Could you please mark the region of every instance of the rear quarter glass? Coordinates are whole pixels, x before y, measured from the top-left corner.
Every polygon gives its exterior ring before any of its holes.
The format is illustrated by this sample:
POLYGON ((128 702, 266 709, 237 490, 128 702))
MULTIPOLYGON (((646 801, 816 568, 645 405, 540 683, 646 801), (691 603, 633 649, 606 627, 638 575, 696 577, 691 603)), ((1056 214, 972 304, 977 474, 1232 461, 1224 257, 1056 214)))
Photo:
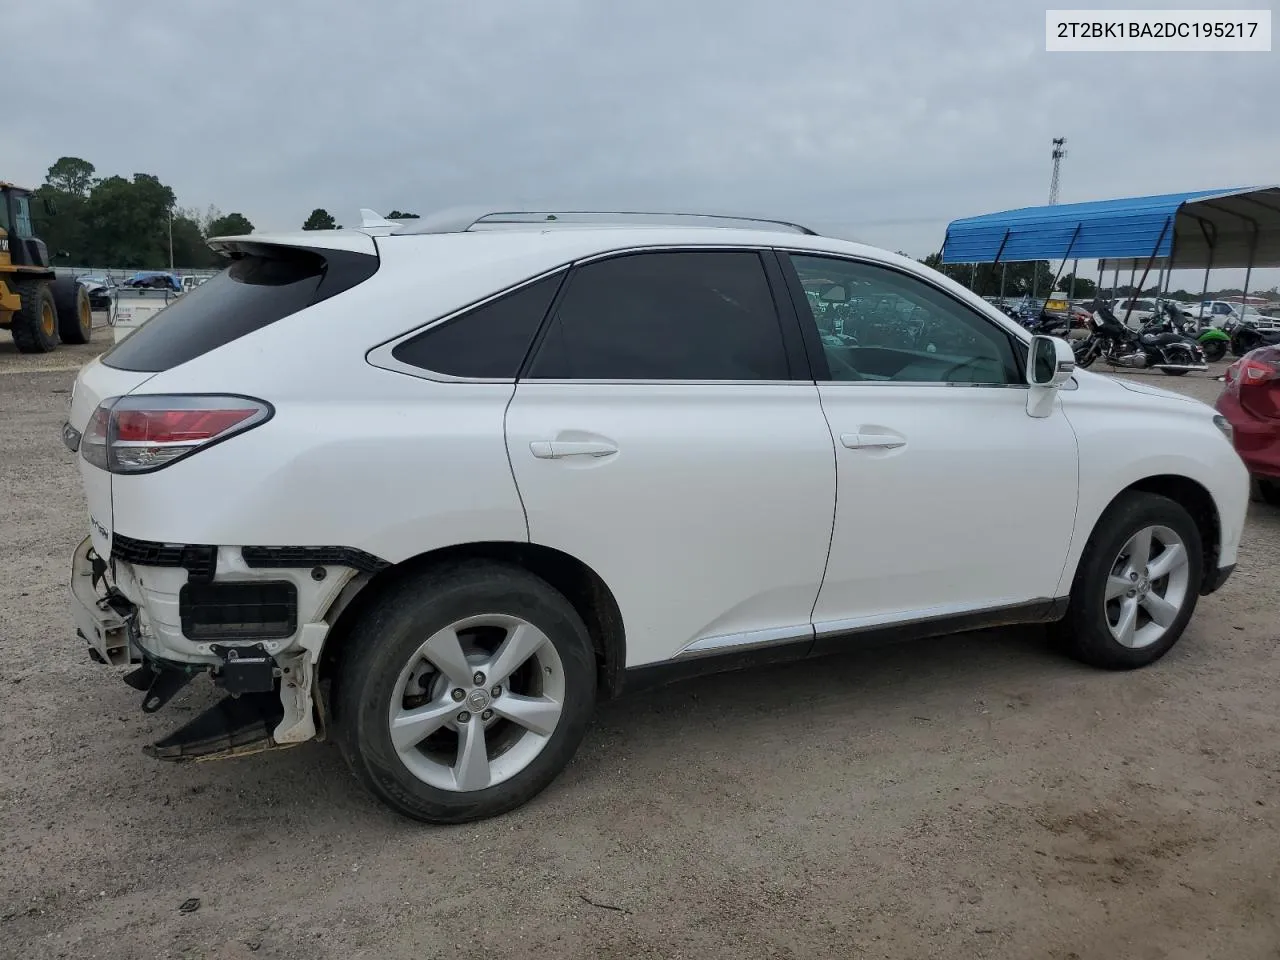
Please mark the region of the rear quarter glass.
POLYGON ((102 363, 121 370, 155 373, 176 367, 319 302, 357 286, 378 271, 378 257, 350 251, 246 244, 245 249, 226 269, 169 305, 102 356, 102 363))

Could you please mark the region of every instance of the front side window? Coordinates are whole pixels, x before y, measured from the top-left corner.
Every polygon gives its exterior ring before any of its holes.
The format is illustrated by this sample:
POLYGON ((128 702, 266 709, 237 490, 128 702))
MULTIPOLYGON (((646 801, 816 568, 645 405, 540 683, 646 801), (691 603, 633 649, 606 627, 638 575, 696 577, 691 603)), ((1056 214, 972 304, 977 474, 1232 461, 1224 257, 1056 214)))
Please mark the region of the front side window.
POLYGON ((1011 337, 993 322, 920 279, 883 266, 794 253, 789 258, 804 289, 809 317, 815 325, 829 369, 829 380, 852 382, 929 382, 1000 385, 1021 382, 1011 337))
POLYGON ((18 238, 32 238, 34 234, 31 218, 29 196, 16 196, 15 200, 14 233, 18 238))
POLYGON ((749 381, 789 379, 789 367, 772 295, 760 256, 754 251, 659 251, 624 255, 588 263, 574 270, 527 374, 530 379, 749 381))

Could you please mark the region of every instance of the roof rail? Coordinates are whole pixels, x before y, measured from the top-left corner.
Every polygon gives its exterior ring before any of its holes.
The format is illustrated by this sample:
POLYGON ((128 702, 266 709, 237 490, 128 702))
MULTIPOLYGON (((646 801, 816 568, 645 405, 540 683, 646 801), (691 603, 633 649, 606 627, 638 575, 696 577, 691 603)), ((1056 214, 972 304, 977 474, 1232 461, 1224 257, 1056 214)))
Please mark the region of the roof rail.
POLYGON ((400 235, 458 233, 480 226, 555 224, 640 224, 709 226, 716 227, 781 227, 800 234, 816 236, 816 231, 792 222, 744 215, 646 211, 590 211, 586 210, 542 211, 485 207, 455 207, 436 212, 405 223, 395 232, 400 235))

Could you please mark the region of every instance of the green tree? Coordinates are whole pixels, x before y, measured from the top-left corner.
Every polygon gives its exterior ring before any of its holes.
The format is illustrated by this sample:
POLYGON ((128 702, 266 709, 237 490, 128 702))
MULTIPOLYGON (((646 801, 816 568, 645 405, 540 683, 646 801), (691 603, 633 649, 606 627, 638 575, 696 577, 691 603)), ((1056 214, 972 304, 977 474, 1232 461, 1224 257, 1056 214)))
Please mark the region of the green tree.
POLYGON ((127 268, 159 268, 167 265, 169 215, 175 204, 174 192, 153 175, 138 173, 130 181, 120 176, 109 177, 95 183, 85 203, 83 219, 87 240, 87 263, 127 268))
POLYGON ((173 262, 176 268, 197 269, 206 269, 216 264, 217 256, 207 245, 206 237, 199 212, 192 208, 179 208, 174 211, 172 223, 172 238, 173 262))
POLYGON ((1071 273, 1067 273, 1060 280, 1058 284, 1060 290, 1071 293, 1073 289, 1072 284, 1074 277, 1074 297, 1079 298, 1093 297, 1096 293, 1096 282, 1086 277, 1076 277, 1071 273))
POLYGON ((316 208, 311 213, 302 226, 303 231, 330 230, 338 228, 332 215, 322 208, 316 208))
POLYGON ((226 236, 237 236, 253 233, 254 225, 243 215, 237 212, 228 214, 219 216, 208 221, 205 232, 206 237, 210 238, 226 236))
POLYGON ((418 219, 419 215, 412 213, 395 210, 386 215, 386 219, 418 219))
POLYGON ((46 183, 55 190, 81 198, 86 198, 94 182, 95 166, 87 161, 77 157, 63 156, 47 169, 46 183))

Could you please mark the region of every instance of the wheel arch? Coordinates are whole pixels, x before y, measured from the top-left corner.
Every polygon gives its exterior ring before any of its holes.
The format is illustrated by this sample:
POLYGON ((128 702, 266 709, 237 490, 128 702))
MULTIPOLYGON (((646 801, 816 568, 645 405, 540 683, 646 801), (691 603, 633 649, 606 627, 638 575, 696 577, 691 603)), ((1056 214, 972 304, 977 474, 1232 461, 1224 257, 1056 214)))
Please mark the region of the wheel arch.
POLYGON ((582 618, 592 639, 597 661, 598 688, 606 699, 615 697, 621 692, 626 660, 625 634, 618 604, 611 590, 594 570, 578 559, 557 549, 527 542, 483 541, 442 547, 413 556, 373 574, 355 579, 338 597, 327 613, 332 624, 322 649, 319 666, 319 679, 333 679, 335 666, 351 634, 351 627, 392 586, 429 568, 463 561, 486 560, 518 566, 540 578, 564 595, 582 618))
POLYGON ((1181 505, 1188 511, 1195 522, 1201 538, 1203 555, 1201 593, 1217 573, 1222 534, 1220 517, 1214 498, 1208 489, 1196 480, 1182 474, 1163 473, 1150 475, 1134 481, 1115 494, 1095 520, 1088 539, 1093 537, 1102 521, 1121 498, 1133 492, 1143 492, 1163 496, 1181 505))

